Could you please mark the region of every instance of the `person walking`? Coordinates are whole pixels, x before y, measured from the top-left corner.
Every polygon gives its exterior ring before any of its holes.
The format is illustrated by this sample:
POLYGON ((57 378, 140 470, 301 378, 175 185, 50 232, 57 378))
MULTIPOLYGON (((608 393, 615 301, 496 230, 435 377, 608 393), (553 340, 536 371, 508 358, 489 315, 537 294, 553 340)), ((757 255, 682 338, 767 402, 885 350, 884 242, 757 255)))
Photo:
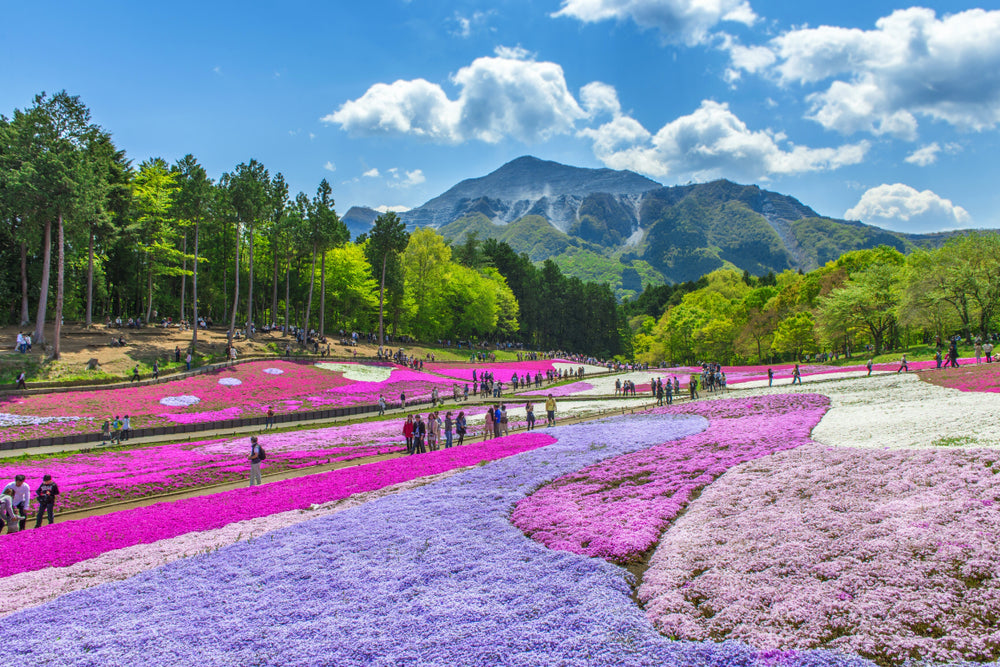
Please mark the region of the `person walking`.
POLYGON ((413 454, 413 444, 414 424, 412 415, 408 415, 406 420, 403 425, 402 432, 406 442, 406 446, 407 454, 413 454))
POLYGON ((122 437, 119 439, 127 441, 131 438, 131 431, 130 416, 125 414, 122 421, 122 437))
POLYGON ((772 387, 773 385, 774 373, 773 368, 769 367, 767 370, 768 383, 768 387, 772 387))
POLYGON ((908 366, 905 353, 901 355, 900 365, 897 370, 897 374, 901 372, 901 371, 908 372, 908 366))
MULTIPOLYGON (((866 363, 867 373, 866 377, 870 377, 872 372, 873 366, 873 358, 869 357, 866 363)), ((940 367, 940 363, 939 362, 938 367, 940 367)))
POLYGON ((673 397, 673 383, 669 377, 664 385, 666 405, 672 405, 673 397))
POLYGON ((117 414, 112 421, 111 426, 112 431, 112 435, 111 440, 112 444, 121 444, 122 426, 122 422, 119 416, 117 414))
POLYGON ((400 393, 401 410, 405 410, 406 406, 406 398, 405 393, 400 393))
POLYGON ((545 405, 547 420, 546 426, 549 427, 554 426, 556 422, 556 409, 557 405, 552 393, 549 393, 547 397, 545 405))
POLYGON ((17 474, 14 481, 5 485, 4 492, 11 491, 12 504, 16 514, 20 515, 18 527, 19 530, 24 530, 26 526, 26 517, 30 503, 31 495, 31 491, 29 485, 25 482, 26 477, 22 474, 17 474))
POLYGON ((36 492, 36 497, 39 504, 36 519, 35 528, 39 528, 42 525, 43 515, 47 514, 48 524, 51 525, 54 521, 54 507, 59 491, 57 484, 53 480, 51 474, 45 474, 43 477, 43 482, 38 488, 36 492))
POLYGON ((460 446, 464 444, 464 438, 467 431, 467 420, 464 411, 460 411, 456 419, 455 425, 456 429, 456 433, 458 436, 457 446, 460 446))
POLYGON ((535 420, 534 409, 533 403, 529 400, 525 406, 526 414, 527 430, 530 431, 534 429, 535 420))
POLYGON ((158 360, 154 360, 152 368, 152 378, 154 379, 158 379, 159 371, 158 360))
POLYGON ((190 351, 188 351, 185 358, 186 367, 186 371, 190 371, 191 369, 191 364, 193 359, 192 354, 190 351))
POLYGON ((440 422, 437 411, 429 413, 427 424, 427 442, 429 451, 437 451, 438 447, 437 446, 440 430, 440 422))
POLYGON ((445 448, 451 448, 453 444, 453 435, 454 423, 451 411, 447 411, 444 420, 445 448))
POLYGON ((141 380, 139 372, 139 366, 140 365, 136 364, 133 369, 131 378, 130 383, 135 382, 140 382, 141 380))
POLYGON ((266 414, 265 423, 265 429, 274 428, 275 419, 275 413, 273 409, 273 406, 269 406, 266 414))
POLYGON ((250 440, 251 450, 249 457, 250 465, 251 469, 249 486, 262 485, 261 472, 261 463, 265 458, 265 454, 263 449, 259 444, 257 436, 252 436, 250 440))
POLYGON ((23 371, 21 371, 18 376, 16 382, 16 389, 20 390, 22 389, 26 389, 26 373, 23 371))
POLYGON ((798 364, 795 364, 793 370, 792 385, 799 384, 801 385, 801 374, 800 369, 798 364))
POLYGON ((491 439, 493 437, 494 427, 494 412, 493 407, 488 406, 485 415, 485 422, 483 438, 485 440, 491 439))

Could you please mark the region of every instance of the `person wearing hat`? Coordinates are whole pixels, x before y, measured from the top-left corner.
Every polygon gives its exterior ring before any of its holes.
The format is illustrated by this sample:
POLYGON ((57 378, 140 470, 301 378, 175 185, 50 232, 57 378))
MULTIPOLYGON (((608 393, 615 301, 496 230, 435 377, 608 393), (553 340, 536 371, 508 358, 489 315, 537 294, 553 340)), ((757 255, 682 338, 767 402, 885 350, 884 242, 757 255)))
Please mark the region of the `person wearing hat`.
POLYGON ((26 516, 30 502, 31 492, 29 485, 25 481, 26 477, 22 474, 15 475, 15 481, 7 484, 4 489, 4 493, 11 489, 12 505, 16 514, 20 515, 19 522, 19 529, 24 530, 26 526, 26 516))
POLYGON ((40 528, 43 519, 43 515, 47 513, 49 526, 54 522, 54 506, 56 498, 59 494, 59 490, 57 485, 52 479, 50 474, 43 475, 43 482, 37 489, 36 494, 39 504, 36 519, 35 528, 40 528))
POLYGON ((261 475, 261 469, 260 464, 263 459, 263 451, 259 444, 257 436, 252 436, 250 440, 251 444, 251 452, 249 458, 251 467, 250 480, 250 486, 258 485, 262 484, 261 475))

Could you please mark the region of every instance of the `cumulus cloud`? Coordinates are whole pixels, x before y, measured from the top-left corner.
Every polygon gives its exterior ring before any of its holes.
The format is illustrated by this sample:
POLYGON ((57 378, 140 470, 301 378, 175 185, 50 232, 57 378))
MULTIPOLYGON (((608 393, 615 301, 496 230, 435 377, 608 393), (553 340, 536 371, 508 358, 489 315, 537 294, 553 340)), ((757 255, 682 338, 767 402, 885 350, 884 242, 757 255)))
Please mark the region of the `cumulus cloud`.
POLYGON ((992 129, 1000 119, 1000 12, 974 9, 938 18, 933 10, 915 7, 896 11, 878 20, 874 31, 825 26, 792 30, 772 40, 770 46, 777 58, 774 71, 780 83, 817 84, 831 79, 827 88, 809 96, 810 118, 840 133, 868 132, 915 139, 919 115, 944 122, 966 130, 992 129))
POLYGON ((667 123, 654 135, 633 119, 621 116, 595 129, 583 129, 579 134, 592 140, 596 156, 610 168, 630 169, 658 177, 671 177, 677 180, 687 177, 698 180, 723 177, 745 180, 753 180, 775 175, 834 169, 861 161, 869 147, 866 141, 833 148, 812 148, 790 144, 782 134, 767 130, 753 131, 723 103, 705 100, 695 112, 667 123))
POLYGON ((608 114, 615 116, 619 115, 621 109, 616 89, 611 85, 596 81, 583 86, 580 92, 580 100, 588 118, 608 114))
POLYGON ((722 22, 733 22, 751 25, 756 22, 757 17, 747 0, 563 0, 561 9, 552 16, 574 18, 586 23, 594 23, 607 20, 625 21, 630 19, 642 29, 657 29, 667 42, 690 45, 706 43, 710 38, 712 29, 722 22))
POLYGON ((362 174, 363 177, 376 178, 380 176, 380 173, 378 169, 373 167, 362 174))
POLYGON ((391 174, 392 179, 386 182, 388 186, 394 188, 408 188, 422 183, 427 180, 421 169, 410 171, 406 171, 401 174, 399 169, 392 168, 387 171, 391 174))
POLYGON ((452 82, 459 90, 456 99, 450 99, 440 85, 421 79, 375 84, 358 99, 345 102, 338 110, 322 118, 323 122, 336 124, 348 132, 365 135, 407 134, 446 144, 455 144, 473 139, 494 144, 509 136, 527 143, 543 141, 554 135, 571 132, 576 122, 587 115, 568 89, 562 68, 557 63, 532 61, 522 48, 498 48, 496 57, 481 57, 452 76, 452 82))
POLYGON ((374 210, 380 213, 393 212, 400 213, 408 211, 412 208, 401 205, 381 205, 375 207, 374 210))
POLYGON ((467 16, 456 11, 451 19, 454 26, 451 34, 463 38, 468 38, 475 32, 477 32, 487 26, 489 18, 495 14, 495 10, 477 11, 467 16))
POLYGON ((905 162, 919 166, 927 166, 937 161, 937 155, 941 149, 938 143, 934 142, 917 149, 905 158, 905 162))
POLYGON ((332 172, 336 171, 336 168, 335 164, 331 161, 327 161, 324 165, 324 169, 328 171, 332 172))
POLYGON ((903 231, 931 231, 957 227, 968 224, 970 217, 967 211, 960 206, 954 205, 951 200, 941 197, 930 190, 919 191, 902 183, 880 185, 865 192, 856 206, 845 212, 845 218, 872 222, 903 231))

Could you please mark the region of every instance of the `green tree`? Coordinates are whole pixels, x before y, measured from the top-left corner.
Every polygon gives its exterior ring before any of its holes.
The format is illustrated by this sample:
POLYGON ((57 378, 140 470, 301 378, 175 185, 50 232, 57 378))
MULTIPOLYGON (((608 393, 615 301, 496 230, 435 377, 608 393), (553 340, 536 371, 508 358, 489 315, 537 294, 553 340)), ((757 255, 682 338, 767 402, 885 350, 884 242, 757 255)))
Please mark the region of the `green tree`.
MULTIPOLYGON (((192 336, 191 343, 192 351, 197 347, 199 313, 198 278, 200 233, 201 225, 209 213, 212 195, 212 183, 205 170, 192 155, 188 154, 178 161, 173 170, 177 177, 178 188, 175 199, 175 206, 178 217, 194 227, 194 247, 192 277, 192 336)), ((185 317, 184 304, 184 291, 182 282, 181 319, 185 317)), ((186 263, 186 233, 184 250, 186 263)), ((186 279, 186 265, 184 269, 186 279)))
POLYGON ((387 212, 377 217, 370 233, 358 239, 358 244, 364 244, 365 253, 374 276, 379 280, 379 346, 384 345, 384 305, 386 288, 388 284, 392 292, 401 292, 403 287, 399 256, 408 245, 409 237, 402 222, 394 212, 387 212))
MULTIPOLYGON (((256 224, 266 216, 269 204, 270 186, 270 179, 267 169, 254 159, 248 162, 239 164, 227 182, 231 204, 236 214, 237 226, 235 284, 233 306, 230 322, 229 339, 231 344, 234 331, 238 304, 240 263, 239 257, 240 237, 240 224, 248 230, 247 234, 249 262, 248 291, 246 313, 246 321, 249 325, 253 320, 254 254, 254 237, 256 224)), ((251 329, 247 326, 246 332, 249 337, 251 329)))
POLYGON ((772 346, 778 353, 793 354, 796 361, 799 361, 802 354, 808 354, 816 351, 816 341, 814 324, 812 316, 809 312, 801 312, 790 316, 781 321, 774 334, 772 346))
POLYGON ((843 287, 833 290, 828 296, 819 298, 818 322, 821 329, 827 332, 839 333, 845 327, 857 327, 867 329, 877 354, 883 350, 886 332, 896 323, 895 312, 900 284, 901 270, 899 266, 891 263, 883 264, 875 263, 852 274, 843 287))
POLYGON ((132 182, 133 201, 139 240, 138 245, 146 259, 147 292, 145 321, 149 323, 152 318, 154 275, 179 275, 183 256, 176 248, 176 230, 172 216, 173 197, 177 189, 177 176, 169 168, 166 162, 159 157, 142 162, 132 182))

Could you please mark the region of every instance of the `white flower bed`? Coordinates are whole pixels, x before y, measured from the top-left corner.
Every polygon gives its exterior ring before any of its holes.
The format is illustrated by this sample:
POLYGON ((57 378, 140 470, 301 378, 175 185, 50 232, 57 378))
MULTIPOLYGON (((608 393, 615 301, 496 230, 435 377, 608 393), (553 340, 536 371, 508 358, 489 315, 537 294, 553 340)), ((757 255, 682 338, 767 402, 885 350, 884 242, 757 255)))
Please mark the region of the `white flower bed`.
POLYGON ((236 378, 226 377, 228 378, 223 378, 218 381, 218 385, 229 386, 237 386, 242 385, 242 381, 236 378))
POLYGON ((280 375, 284 373, 283 369, 275 368, 264 368, 263 372, 270 375, 280 375))
POLYGON ((162 405, 172 407, 187 407, 199 403, 201 398, 191 395, 180 395, 178 396, 166 396, 158 402, 162 405))
POLYGON ((53 423, 62 423, 79 421, 81 417, 72 416, 66 417, 62 416, 54 417, 44 417, 24 415, 20 415, 8 413, 0 413, 0 427, 32 426, 53 423))
POLYGON ((383 382, 389 379, 393 368, 386 366, 373 366, 361 364, 326 362, 320 362, 315 364, 316 368, 342 373, 346 379, 361 382, 383 382))
POLYGON ((831 408, 813 431, 812 438, 818 442, 831 446, 886 448, 955 447, 1000 447, 1000 394, 967 392, 937 386, 920 380, 917 375, 888 373, 868 378, 863 377, 826 382, 818 381, 831 376, 816 376, 816 382, 810 385, 792 387, 786 384, 772 388, 752 388, 715 397, 794 392, 813 392, 830 396, 831 408))

